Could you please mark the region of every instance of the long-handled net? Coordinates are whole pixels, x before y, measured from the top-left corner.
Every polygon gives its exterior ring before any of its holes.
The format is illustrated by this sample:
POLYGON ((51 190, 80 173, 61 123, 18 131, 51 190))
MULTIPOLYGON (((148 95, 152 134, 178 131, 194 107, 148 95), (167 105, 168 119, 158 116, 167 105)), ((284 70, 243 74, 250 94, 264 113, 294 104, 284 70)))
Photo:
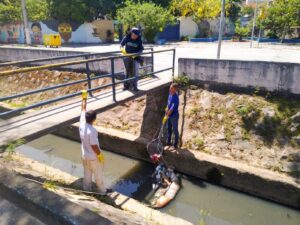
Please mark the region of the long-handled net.
POLYGON ((147 150, 149 154, 149 155, 151 159, 153 155, 158 155, 156 156, 161 157, 164 149, 163 140, 164 138, 165 140, 165 128, 164 124, 163 124, 160 129, 158 134, 156 138, 155 138, 150 142, 149 142, 147 146, 147 150))

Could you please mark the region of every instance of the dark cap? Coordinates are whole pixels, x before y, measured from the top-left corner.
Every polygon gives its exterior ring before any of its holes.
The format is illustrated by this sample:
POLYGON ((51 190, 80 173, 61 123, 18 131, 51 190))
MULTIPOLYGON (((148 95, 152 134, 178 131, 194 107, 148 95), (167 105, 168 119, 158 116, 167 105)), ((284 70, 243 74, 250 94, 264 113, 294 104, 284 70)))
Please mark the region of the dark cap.
POLYGON ((94 110, 90 110, 85 113, 86 122, 90 124, 91 123, 96 119, 97 114, 94 110))
POLYGON ((141 36, 141 33, 139 29, 135 27, 131 29, 131 33, 133 33, 138 36, 141 36))

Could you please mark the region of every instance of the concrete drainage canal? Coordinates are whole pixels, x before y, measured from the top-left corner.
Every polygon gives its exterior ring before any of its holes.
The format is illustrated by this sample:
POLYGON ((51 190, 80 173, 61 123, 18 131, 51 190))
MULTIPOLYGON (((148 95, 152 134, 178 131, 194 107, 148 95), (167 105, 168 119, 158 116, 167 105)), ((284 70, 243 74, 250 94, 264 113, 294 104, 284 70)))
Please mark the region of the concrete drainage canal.
MULTIPOLYGON (((231 190, 211 184, 189 176, 181 174, 182 184, 182 188, 173 202, 160 211, 171 215, 182 218, 194 224, 209 225, 298 225, 300 220, 300 215, 297 210, 231 190)), ((151 175, 154 170, 154 166, 148 163, 125 157, 111 152, 105 151, 106 160, 105 169, 105 173, 106 183, 115 190, 125 195, 147 204, 148 199, 151 192, 151 175)), ((27 157, 65 172, 77 177, 83 177, 83 169, 81 163, 80 143, 49 134, 28 143, 17 148, 17 151, 27 157)))

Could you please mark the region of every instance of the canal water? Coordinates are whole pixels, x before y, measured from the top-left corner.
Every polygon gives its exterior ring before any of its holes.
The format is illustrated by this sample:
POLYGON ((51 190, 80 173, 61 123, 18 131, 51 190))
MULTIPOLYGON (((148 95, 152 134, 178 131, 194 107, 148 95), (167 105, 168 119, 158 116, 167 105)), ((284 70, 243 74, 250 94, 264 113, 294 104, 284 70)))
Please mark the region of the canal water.
MULTIPOLYGON (((181 175, 182 181, 182 188, 176 197, 177 198, 161 211, 177 217, 180 217, 198 225, 300 225, 300 214, 297 210, 267 201, 211 184, 185 175, 181 175)), ((146 202, 151 192, 151 175, 154 169, 153 165, 106 151, 104 153, 106 158, 104 172, 107 185, 119 192, 143 202, 146 202)), ((31 158, 64 171, 78 177, 83 177, 83 169, 81 163, 81 156, 80 143, 72 141, 53 135, 47 135, 17 148, 17 151, 31 158)))

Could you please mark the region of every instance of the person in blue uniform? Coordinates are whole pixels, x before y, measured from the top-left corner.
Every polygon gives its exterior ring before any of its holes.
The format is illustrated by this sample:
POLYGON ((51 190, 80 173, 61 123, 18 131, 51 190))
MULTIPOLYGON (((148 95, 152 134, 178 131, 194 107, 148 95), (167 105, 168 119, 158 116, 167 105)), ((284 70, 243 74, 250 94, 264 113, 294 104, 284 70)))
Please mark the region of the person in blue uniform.
POLYGON ((167 145, 172 145, 171 141, 172 137, 173 133, 174 135, 174 141, 173 145, 176 149, 178 147, 179 137, 178 125, 179 115, 178 107, 179 107, 178 85, 177 83, 172 83, 169 90, 168 102, 167 104, 165 116, 163 120, 163 123, 167 123, 168 132, 167 145))

